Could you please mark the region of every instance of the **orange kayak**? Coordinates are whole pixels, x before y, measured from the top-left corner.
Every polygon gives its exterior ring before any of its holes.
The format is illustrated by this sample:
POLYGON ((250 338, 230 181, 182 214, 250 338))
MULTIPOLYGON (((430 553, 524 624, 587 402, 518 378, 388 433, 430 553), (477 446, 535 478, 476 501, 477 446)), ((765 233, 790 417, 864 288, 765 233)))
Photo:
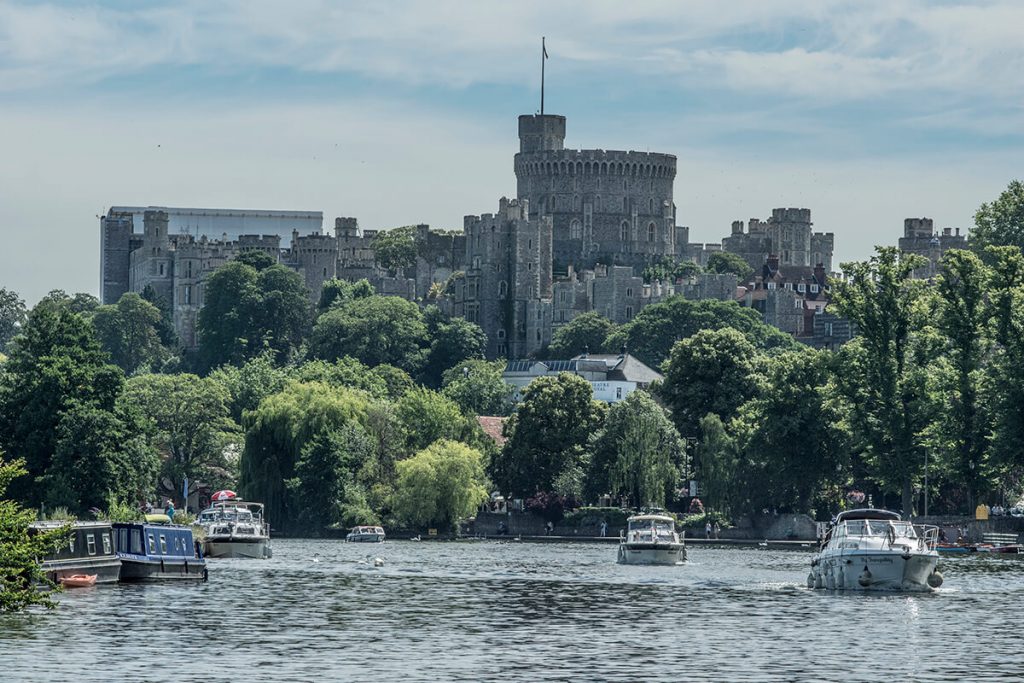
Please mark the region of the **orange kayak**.
POLYGON ((79 574, 59 578, 60 582, 66 587, 85 587, 94 586, 98 575, 85 575, 79 574))

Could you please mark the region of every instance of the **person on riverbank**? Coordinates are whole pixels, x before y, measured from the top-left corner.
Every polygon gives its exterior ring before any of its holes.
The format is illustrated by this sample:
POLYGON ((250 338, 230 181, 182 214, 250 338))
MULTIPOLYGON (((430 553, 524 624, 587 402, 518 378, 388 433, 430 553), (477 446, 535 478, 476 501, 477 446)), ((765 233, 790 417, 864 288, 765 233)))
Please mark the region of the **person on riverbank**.
POLYGON ((606 537, 607 533, 607 529, 608 525, 607 520, 602 520, 600 527, 600 537, 606 537))
POLYGON ((706 539, 709 540, 711 539, 712 530, 712 526, 710 521, 708 521, 705 527, 705 531, 706 539))
POLYGON ((714 538, 717 540, 720 536, 720 532, 721 528, 718 522, 716 521, 713 528, 714 538))

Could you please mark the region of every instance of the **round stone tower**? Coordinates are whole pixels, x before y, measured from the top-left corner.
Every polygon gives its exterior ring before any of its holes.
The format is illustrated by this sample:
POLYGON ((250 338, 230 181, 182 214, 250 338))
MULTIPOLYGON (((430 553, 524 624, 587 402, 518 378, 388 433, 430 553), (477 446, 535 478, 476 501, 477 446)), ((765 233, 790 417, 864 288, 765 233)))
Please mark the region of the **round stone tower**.
POLYGON ((675 155, 629 151, 564 149, 566 118, 558 115, 524 115, 519 117, 520 152, 515 156, 514 166, 517 179, 517 197, 529 200, 531 217, 546 215, 552 218, 554 235, 553 256, 556 271, 563 271, 569 266, 588 268, 600 263, 641 267, 651 261, 676 254, 673 191, 676 163, 675 155))

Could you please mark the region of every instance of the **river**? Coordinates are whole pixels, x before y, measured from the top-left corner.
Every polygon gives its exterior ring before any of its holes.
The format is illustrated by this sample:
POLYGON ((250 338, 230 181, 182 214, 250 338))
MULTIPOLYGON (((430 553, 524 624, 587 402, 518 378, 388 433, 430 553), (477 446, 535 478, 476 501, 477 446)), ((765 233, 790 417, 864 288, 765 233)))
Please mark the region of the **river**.
POLYGON ((1024 559, 977 555, 940 561, 947 583, 933 595, 838 594, 806 589, 809 551, 690 547, 688 563, 675 567, 617 566, 615 545, 496 542, 390 542, 376 546, 329 541, 275 540, 272 560, 211 560, 210 582, 202 585, 121 585, 68 591, 55 611, 0 616, 0 678, 4 683, 118 681, 487 681, 874 680, 1019 680, 1024 670, 1019 618, 1024 592, 1024 559), (383 568, 361 563, 368 552, 385 560, 383 568))

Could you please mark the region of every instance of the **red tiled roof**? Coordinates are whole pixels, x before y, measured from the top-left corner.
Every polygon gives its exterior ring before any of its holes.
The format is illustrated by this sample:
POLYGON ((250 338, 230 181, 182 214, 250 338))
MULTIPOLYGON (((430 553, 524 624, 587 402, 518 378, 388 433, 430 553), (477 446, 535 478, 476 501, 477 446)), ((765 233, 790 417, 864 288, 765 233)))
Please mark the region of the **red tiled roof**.
POLYGON ((485 416, 477 416, 477 421, 488 436, 492 438, 498 446, 503 446, 507 439, 502 434, 504 422, 507 419, 503 417, 485 416))

